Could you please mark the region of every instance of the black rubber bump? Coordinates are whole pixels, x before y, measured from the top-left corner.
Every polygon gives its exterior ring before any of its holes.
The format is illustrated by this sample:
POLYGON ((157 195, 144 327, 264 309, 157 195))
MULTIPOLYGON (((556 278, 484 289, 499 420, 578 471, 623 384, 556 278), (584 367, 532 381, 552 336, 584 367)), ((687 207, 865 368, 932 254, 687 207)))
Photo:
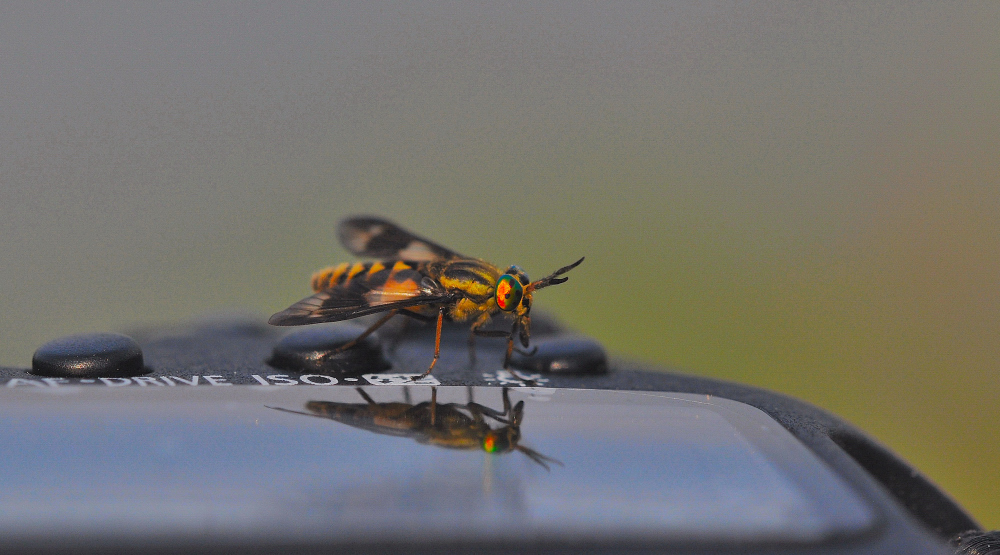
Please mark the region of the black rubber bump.
POLYGON ((337 323, 313 325, 286 335, 275 346, 267 363, 275 368, 296 372, 308 372, 319 371, 342 375, 358 375, 382 371, 392 366, 384 359, 378 335, 372 334, 348 349, 338 353, 331 352, 356 339, 364 332, 365 328, 350 323, 337 323))
POLYGON ((533 341, 532 349, 538 348, 530 357, 516 352, 512 354, 511 365, 522 370, 547 373, 590 375, 607 373, 607 356, 600 343, 590 338, 570 336, 533 341))
POLYGON ((71 335, 51 341, 38 348, 33 356, 31 374, 54 377, 126 377, 140 375, 146 373, 141 348, 133 339, 125 335, 113 333, 92 333, 71 335))

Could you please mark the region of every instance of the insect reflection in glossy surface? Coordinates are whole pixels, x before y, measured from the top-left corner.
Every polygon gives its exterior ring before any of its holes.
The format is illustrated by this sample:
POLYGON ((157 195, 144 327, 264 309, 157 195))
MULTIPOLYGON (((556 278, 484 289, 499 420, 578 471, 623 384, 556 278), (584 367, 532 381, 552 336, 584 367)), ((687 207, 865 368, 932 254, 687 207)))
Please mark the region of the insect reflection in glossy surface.
POLYGON ((278 407, 267 407, 289 413, 331 419, 351 426, 380 434, 409 437, 419 442, 445 448, 469 450, 477 449, 496 454, 519 451, 547 470, 550 463, 562 465, 559 461, 520 444, 521 436, 520 426, 524 416, 524 400, 511 404, 507 387, 502 390, 503 412, 472 401, 465 403, 437 403, 437 388, 431 388, 431 400, 413 404, 409 402, 408 389, 404 389, 406 402, 376 402, 361 388, 355 388, 366 403, 346 403, 322 401, 308 401, 305 406, 307 413, 278 407), (490 425, 489 419, 502 425, 495 428, 490 425))

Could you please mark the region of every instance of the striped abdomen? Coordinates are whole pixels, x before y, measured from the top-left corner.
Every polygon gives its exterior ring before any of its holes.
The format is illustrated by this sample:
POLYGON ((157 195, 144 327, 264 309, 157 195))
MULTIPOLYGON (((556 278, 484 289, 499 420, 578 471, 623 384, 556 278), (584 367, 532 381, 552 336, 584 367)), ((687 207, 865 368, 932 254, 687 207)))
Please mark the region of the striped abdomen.
POLYGON ((312 277, 311 284, 313 291, 317 292, 343 285, 353 280, 360 280, 366 284, 369 289, 376 289, 390 281, 397 282, 413 281, 419 283, 424 274, 421 267, 421 263, 409 263, 401 261, 387 262, 345 263, 318 271, 312 277))

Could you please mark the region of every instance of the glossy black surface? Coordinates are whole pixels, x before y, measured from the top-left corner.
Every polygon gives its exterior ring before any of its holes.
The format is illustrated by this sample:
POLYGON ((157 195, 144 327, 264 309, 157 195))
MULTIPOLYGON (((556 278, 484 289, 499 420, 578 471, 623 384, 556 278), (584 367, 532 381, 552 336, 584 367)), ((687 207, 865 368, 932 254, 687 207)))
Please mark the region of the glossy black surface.
POLYGON ((143 366, 143 353, 136 341, 125 335, 114 333, 91 333, 67 336, 48 342, 37 349, 32 360, 32 374, 51 377, 76 377, 74 378, 135 376, 145 373, 143 366))
POLYGON ((119 537, 138 539, 173 535, 190 540, 293 541, 304 537, 323 542, 366 543, 388 539, 421 543, 451 540, 508 542, 530 538, 576 542, 726 543, 744 545, 837 541, 866 534, 878 523, 876 512, 786 430, 756 408, 732 401, 689 394, 535 388, 517 389, 413 386, 321 387, 282 386, 178 387, 20 387, 2 390, 0 466, 20 479, 0 484, 0 534, 9 541, 40 536, 87 540, 113 529, 119 537))
MULTIPOLYGON (((808 404, 761 389, 610 359, 607 374, 527 373, 535 387, 500 367, 505 341, 483 338, 470 356, 467 327, 445 325, 441 359, 431 375, 414 383, 410 378, 423 372, 433 351, 433 330, 418 324, 387 332, 387 371, 360 363, 354 373, 280 371, 267 363, 283 335, 257 319, 223 318, 132 333, 142 347, 148 374, 128 377, 41 378, 24 369, 0 368, 0 382, 6 450, 5 515, 16 533, 4 537, 7 552, 164 552, 442 552, 496 553, 605 552, 840 554, 883 553, 933 554, 951 552, 945 542, 957 533, 979 528, 973 519, 915 469, 847 423, 808 404), (317 504, 298 514, 285 502, 262 514, 256 496, 265 490, 295 497, 295 491, 319 492, 346 460, 356 459, 351 483, 386 483, 392 500, 424 500, 415 511, 448 511, 456 499, 482 499, 483 460, 503 461, 499 468, 520 468, 536 478, 562 476, 590 458, 592 480, 620 479, 611 492, 637 498, 661 491, 641 473, 622 481, 620 472, 645 457, 606 460, 629 452, 616 443, 581 451, 545 431, 550 425, 563 426, 571 443, 587 439, 571 430, 579 420, 612 427, 613 442, 625 441, 622 422, 691 431, 690 426, 673 426, 674 419, 600 409, 551 413, 542 397, 580 387, 671 396, 689 394, 687 402, 735 401, 758 409, 791 434, 794 452, 804 447, 816 457, 814 466, 827 469, 872 511, 875 523, 859 535, 849 532, 820 539, 735 541, 713 527, 695 536, 633 534, 581 542, 556 534, 533 534, 509 528, 508 517, 498 518, 506 532, 476 537, 454 532, 454 526, 414 543, 413 536, 383 528, 364 536, 307 532, 315 522, 330 523, 317 504), (426 444, 441 436, 442 421, 426 426, 433 388, 416 385, 509 386, 511 410, 524 400, 515 443, 547 458, 548 471, 520 449, 490 456, 481 448, 446 449, 426 444), (365 414, 382 430, 402 426, 408 432, 389 435, 318 414, 311 403, 353 406, 365 414), (419 477, 435 475, 440 465, 451 479, 478 476, 477 489, 420 487, 419 477), (386 481, 382 453, 404 454, 402 468, 433 470, 386 481), (227 528, 226 518, 269 516, 273 519, 227 528), (336 438, 346 434, 363 434, 352 452, 336 438), (457 461, 479 456, 479 471, 462 470, 457 461), (416 414, 379 413, 389 403, 416 414), (247 405, 247 399, 260 393, 267 399, 247 405), (387 441, 393 442, 388 452, 375 448, 387 441), (202 504, 184 496, 208 496, 202 504), (312 435, 293 431, 314 426, 312 435), (429 456, 446 464, 420 462, 429 456), (149 520, 150 510, 164 518, 149 520), (104 520, 80 524, 87 517, 104 520)), ((445 415, 472 417, 474 402, 492 431, 512 430, 513 412, 506 412, 499 387, 488 387, 468 398, 466 387, 437 390, 445 415)), ((532 342, 564 337, 556 323, 537 317, 532 342)), ((698 452, 675 445, 653 457, 658 467, 698 452)), ((656 510, 633 516, 631 527, 651 523, 655 534, 665 530, 656 510)), ((724 457, 686 466, 708 478, 724 457)), ((770 470, 798 485, 803 476, 773 463, 770 470)), ((486 431, 465 421, 461 436, 479 438, 486 431)), ((756 451, 767 461, 780 461, 786 449, 756 451)), ((743 418, 726 438, 752 433, 743 418)), ((798 489, 767 487, 761 500, 798 489)), ((364 508, 373 489, 352 490, 364 508)), ((653 506, 668 507, 676 500, 660 497, 653 506)), ((688 498, 682 507, 710 506, 688 498)), ((600 527, 587 526, 585 533, 600 534, 600 527)), ((673 472, 658 480, 692 475, 673 472)), ((715 474, 727 480, 738 471, 715 474)), ((695 440, 711 436, 695 431, 695 440)), ((792 510, 791 517, 810 513, 792 510)))
POLYGON ((529 354, 512 353, 511 364, 514 368, 547 374, 578 374, 585 375, 602 374, 607 372, 607 355, 602 345, 594 339, 576 336, 568 336, 536 340, 532 344, 534 351, 529 354))
POLYGON ((371 334, 350 348, 340 352, 333 352, 357 338, 365 331, 365 327, 347 323, 319 324, 305 327, 289 333, 276 343, 268 363, 275 368, 298 372, 322 372, 338 375, 359 375, 367 372, 380 371, 388 368, 392 365, 384 358, 378 334, 371 334))

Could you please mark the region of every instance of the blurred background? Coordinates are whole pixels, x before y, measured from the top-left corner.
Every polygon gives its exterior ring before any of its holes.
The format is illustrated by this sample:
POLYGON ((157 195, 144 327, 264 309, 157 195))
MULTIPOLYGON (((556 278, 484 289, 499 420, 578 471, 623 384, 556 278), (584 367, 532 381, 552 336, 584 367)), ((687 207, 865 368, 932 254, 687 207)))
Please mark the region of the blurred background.
POLYGON ((337 243, 334 226, 343 215, 380 214, 457 250, 502 264, 518 263, 535 279, 586 255, 568 284, 539 294, 535 305, 554 313, 568 326, 600 339, 615 355, 786 392, 841 415, 886 443, 957 498, 988 528, 1000 528, 1000 348, 1000 2, 885 2, 524 2, 481 6, 476 2, 345 3, 237 2, 2 2, 0 14, 0 366, 28 367, 35 347, 60 335, 177 322, 221 310, 247 310, 264 317, 307 295, 311 271, 350 258, 337 243))

